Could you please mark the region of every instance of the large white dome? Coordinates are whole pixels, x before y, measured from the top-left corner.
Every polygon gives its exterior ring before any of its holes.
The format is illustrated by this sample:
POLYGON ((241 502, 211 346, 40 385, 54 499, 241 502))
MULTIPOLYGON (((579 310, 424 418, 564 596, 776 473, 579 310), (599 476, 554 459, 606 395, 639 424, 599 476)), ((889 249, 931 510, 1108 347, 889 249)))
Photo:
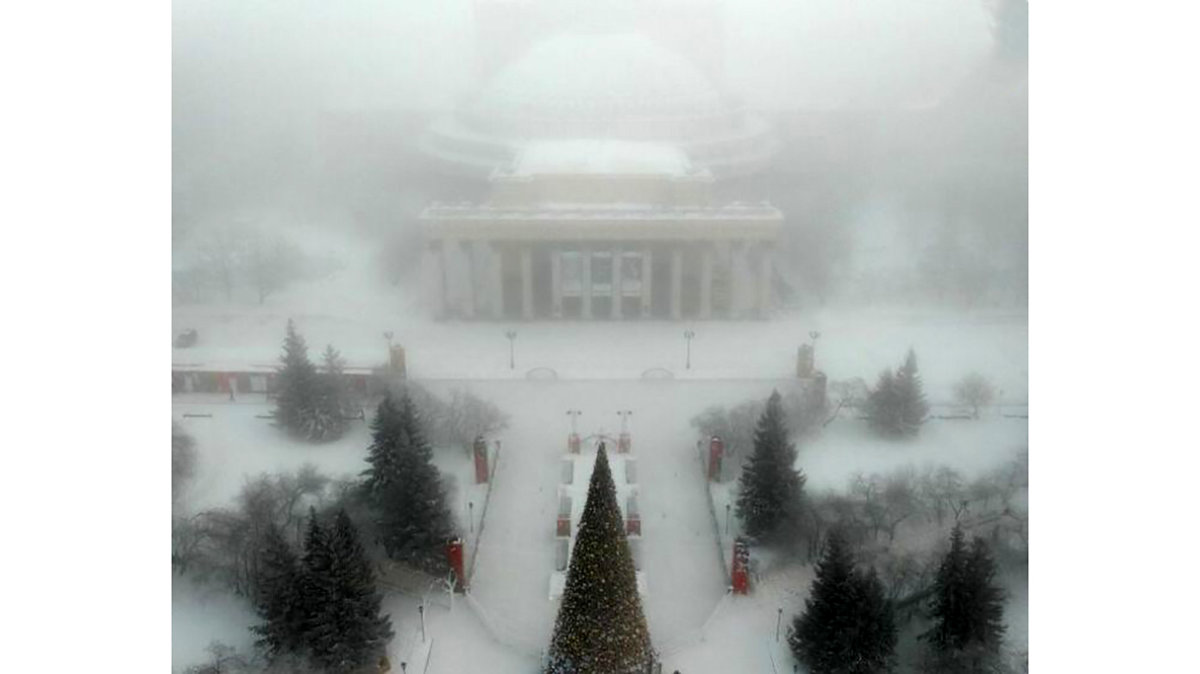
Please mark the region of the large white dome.
POLYGON ((423 142, 426 152, 449 171, 484 177, 494 170, 507 168, 524 147, 534 141, 561 139, 601 139, 672 144, 682 150, 696 168, 709 169, 717 177, 755 171, 774 153, 774 142, 765 123, 722 95, 704 73, 683 57, 644 35, 633 33, 565 33, 540 41, 500 71, 453 114, 434 123, 423 142))

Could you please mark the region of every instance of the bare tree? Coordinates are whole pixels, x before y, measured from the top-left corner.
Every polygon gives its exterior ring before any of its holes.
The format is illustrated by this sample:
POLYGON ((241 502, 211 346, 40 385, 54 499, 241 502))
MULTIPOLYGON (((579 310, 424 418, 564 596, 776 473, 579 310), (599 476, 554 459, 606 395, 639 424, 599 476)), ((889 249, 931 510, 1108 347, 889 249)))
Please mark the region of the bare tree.
POLYGON ((972 408, 972 414, 975 419, 979 418, 979 408, 992 404, 997 396, 997 391, 994 385, 981 374, 972 372, 957 382, 954 388, 955 397, 959 402, 972 408))
POLYGON ((417 406, 432 444, 438 447, 459 447, 469 454, 476 437, 492 437, 508 427, 510 417, 494 404, 464 389, 453 389, 448 400, 440 399, 421 387, 410 384, 408 390, 417 406))
POLYGON ((194 439, 185 432, 178 423, 172 422, 172 504, 177 503, 186 484, 194 475, 196 463, 196 453, 194 439))
POLYGON ((905 467, 884 478, 881 494, 881 500, 884 512, 883 523, 889 536, 889 543, 894 542, 897 529, 900 524, 921 512, 923 505, 918 493, 916 471, 910 467, 905 467))
POLYGON ((949 512, 953 512, 956 518, 964 512, 967 503, 963 486, 962 476, 956 471, 945 466, 935 468, 927 467, 918 479, 918 489, 921 496, 933 509, 937 523, 941 525, 949 512))
POLYGON ((261 232, 257 232, 250 237, 245 258, 246 271, 252 285, 256 291, 259 304, 265 303, 266 298, 282 289, 289 283, 301 276, 303 265, 303 256, 298 248, 277 236, 271 238, 261 232))
POLYGON ((250 660, 237 652, 235 648, 219 641, 213 640, 206 649, 210 656, 210 660, 205 663, 189 667, 184 670, 184 674, 248 674, 252 669, 250 660))
POLYGON ((897 529, 900 524, 919 513, 922 508, 921 500, 917 494, 916 473, 910 466, 885 476, 876 474, 868 477, 859 472, 851 478, 848 492, 850 497, 860 503, 860 510, 868 520, 875 538, 884 531, 889 535, 889 543, 894 542, 897 529))
POLYGON ((720 437, 724 444, 725 460, 722 469, 736 471, 753 449, 754 430, 765 408, 765 404, 763 400, 753 399, 730 408, 716 406, 708 408, 691 420, 691 425, 697 429, 704 438, 720 437))
POLYGON ((237 273, 245 252, 245 238, 242 233, 229 226, 221 226, 212 229, 200 245, 200 253, 203 267, 207 274, 214 278, 223 291, 226 300, 231 302, 237 273))
POLYGON ((247 482, 235 501, 235 507, 208 510, 187 518, 177 518, 172 534, 172 558, 175 571, 202 579, 215 579, 231 588, 236 594, 252 597, 258 588, 259 556, 266 533, 272 524, 284 531, 293 532, 299 542, 303 515, 308 505, 320 505, 329 480, 316 472, 314 467, 307 465, 292 474, 262 475, 247 482))

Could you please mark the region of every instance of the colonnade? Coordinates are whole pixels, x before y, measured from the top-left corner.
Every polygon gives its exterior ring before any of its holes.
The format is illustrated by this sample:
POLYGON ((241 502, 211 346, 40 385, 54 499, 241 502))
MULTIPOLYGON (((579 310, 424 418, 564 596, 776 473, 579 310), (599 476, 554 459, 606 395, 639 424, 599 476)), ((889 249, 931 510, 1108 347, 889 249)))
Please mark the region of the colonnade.
POLYGON ((771 280, 773 272, 769 245, 760 241, 665 242, 547 242, 437 239, 426 246, 422 263, 427 296, 437 317, 490 320, 563 318, 624 320, 642 318, 705 319, 766 317, 772 306, 771 280), (549 304, 535 301, 535 292, 545 293, 535 283, 535 261, 549 267, 541 279, 549 284, 549 304), (506 280, 511 289, 516 275, 515 291, 505 292, 506 280), (665 288, 655 288, 656 282, 665 283, 665 288))

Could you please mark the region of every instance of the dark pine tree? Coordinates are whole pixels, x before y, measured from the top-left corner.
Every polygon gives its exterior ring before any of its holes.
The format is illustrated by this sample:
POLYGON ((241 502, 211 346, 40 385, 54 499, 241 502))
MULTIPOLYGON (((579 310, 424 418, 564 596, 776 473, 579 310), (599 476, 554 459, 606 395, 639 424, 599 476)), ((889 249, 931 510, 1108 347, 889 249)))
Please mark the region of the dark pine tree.
POLYGON ((967 578, 967 551, 961 526, 956 524, 951 534, 950 547, 940 564, 934 580, 933 597, 930 614, 935 625, 924 635, 936 652, 944 652, 961 648, 967 644, 969 633, 969 615, 967 611, 968 600, 966 596, 967 578))
POLYGON ((343 509, 337 515, 328 540, 329 564, 326 582, 327 599, 319 609, 316 621, 321 627, 314 635, 313 645, 314 661, 328 672, 343 674, 359 671, 382 656, 393 634, 388 616, 380 614, 381 597, 376 589, 374 576, 354 526, 343 509))
POLYGON ((800 499, 806 477, 794 467, 797 455, 795 448, 788 440, 788 432, 780 395, 777 391, 770 396, 765 410, 758 422, 754 436, 754 449, 740 476, 736 512, 748 535, 759 540, 769 540, 780 534, 781 528, 800 499))
POLYGON ((547 656, 546 673, 551 674, 641 674, 655 657, 637 589, 636 574, 605 450, 601 448, 598 452, 570 562, 563 596, 547 656))
POLYGON ((390 558, 408 562, 438 576, 448 571, 448 563, 445 557, 445 544, 453 535, 453 519, 446 503, 445 489, 437 469, 432 462, 432 451, 424 436, 415 405, 408 394, 404 393, 395 406, 395 420, 384 419, 378 426, 377 441, 368 460, 372 464, 367 476, 368 496, 375 504, 380 542, 390 558))
POLYGON ((870 392, 867 402, 867 411, 870 425, 878 434, 890 437, 899 437, 903 435, 903 424, 901 414, 901 406, 895 376, 891 370, 885 370, 880 374, 875 388, 870 392))
POLYGON ((322 369, 318 377, 315 407, 316 424, 321 430, 321 440, 333 440, 343 435, 347 427, 347 415, 349 411, 349 395, 344 376, 344 360, 332 345, 328 345, 322 356, 322 369))
POLYGON ((271 662, 302 647, 305 627, 301 601, 300 569, 297 557, 276 525, 271 522, 266 533, 260 558, 261 563, 256 601, 257 613, 263 622, 253 627, 252 631, 260 637, 256 642, 271 662))
POLYGON ((298 437, 310 440, 319 440, 324 432, 318 420, 317 406, 320 389, 320 380, 315 367, 309 359, 305 341, 295 328, 294 322, 289 319, 281 359, 281 365, 277 372, 277 390, 275 418, 277 424, 298 437))
POLYGON ((1003 621, 1005 594, 995 581, 997 569, 987 544, 981 537, 974 537, 965 573, 970 581, 970 633, 973 640, 981 644, 990 652, 998 652, 1006 628, 1003 621))
POLYGON ((906 355, 905 363, 897 370, 895 378, 895 385, 901 434, 907 437, 916 436, 929 411, 929 407, 923 392, 923 385, 917 366, 917 359, 914 351, 910 348, 906 355))
POLYGON ((398 468, 398 447, 403 429, 400 411, 392 392, 388 391, 378 406, 371 424, 372 442, 368 449, 367 461, 370 466, 361 473, 364 478, 363 493, 370 505, 377 506, 385 487, 395 481, 398 468))
POLYGON ((996 661, 1005 628, 1002 621, 1004 594, 994 583, 996 569, 985 542, 977 537, 968 550, 960 525, 956 525, 951 535, 951 546, 940 566, 935 580, 931 614, 934 625, 923 637, 928 640, 932 651, 927 669, 938 672, 953 673, 982 671, 986 665, 996 661))
POLYGON ((804 612, 795 619, 788 643, 793 653, 814 674, 869 674, 888 671, 892 663, 897 637, 891 604, 885 599, 882 585, 874 573, 864 574, 856 570, 852 554, 842 534, 835 530, 828 538, 822 558, 819 562, 804 612))
POLYGON ((331 574, 332 558, 329 536, 318 520, 315 509, 310 508, 309 525, 306 531, 299 582, 299 602, 304 654, 315 662, 324 662, 328 656, 329 647, 336 639, 335 626, 328 621, 325 610, 332 598, 331 574))

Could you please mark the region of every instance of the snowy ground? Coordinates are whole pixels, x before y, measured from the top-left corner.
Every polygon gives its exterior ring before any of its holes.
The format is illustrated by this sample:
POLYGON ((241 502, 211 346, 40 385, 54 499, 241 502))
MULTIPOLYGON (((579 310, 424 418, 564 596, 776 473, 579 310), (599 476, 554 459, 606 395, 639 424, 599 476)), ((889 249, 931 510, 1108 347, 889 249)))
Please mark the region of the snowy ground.
MULTIPOLYGON (((994 313, 955 314, 908 309, 807 312, 759 322, 434 323, 396 289, 384 287, 370 265, 348 265, 328 280, 295 286, 264 304, 180 306, 173 311, 173 329, 198 328, 198 346, 172 352, 175 363, 269 364, 276 361, 287 318, 295 318, 314 355, 331 342, 355 365, 372 365, 386 359, 384 330, 407 348, 410 375, 441 396, 459 386, 495 402, 512 417, 510 428, 497 437, 503 442, 489 508, 478 541, 470 601, 460 596, 451 610, 445 595, 430 596, 426 616, 429 674, 533 672, 549 639, 558 603, 547 599, 547 582, 554 569, 557 493, 569 424, 566 409, 582 409, 581 434, 614 433, 621 427, 617 409, 630 409, 643 533, 644 604, 653 639, 669 672, 792 671, 773 639, 779 607, 786 620, 803 606, 812 567, 790 564, 772 571, 749 597, 729 597, 690 420, 706 407, 766 398, 774 388, 786 385, 794 369, 796 350, 817 329, 816 364, 834 381, 859 377, 871 384, 881 369, 898 365, 909 346, 916 350, 930 399, 948 402, 954 381, 972 369, 994 379, 1006 402, 1024 404, 1028 394, 1026 316, 994 313), (510 369, 504 329, 516 329, 516 368, 510 369), (685 369, 684 328, 695 329, 691 369, 685 369), (535 368, 552 368, 558 381, 533 381, 525 376, 535 368), (674 381, 641 380, 644 372, 660 367, 674 374, 674 381)), ((183 506, 194 510, 229 504, 248 476, 295 469, 309 461, 329 475, 354 475, 361 471, 369 438, 365 423, 356 421, 345 438, 326 446, 293 443, 259 417, 271 411, 265 400, 243 395, 233 404, 219 396, 186 395, 173 398, 173 416, 196 438, 200 464, 183 506)), ((944 420, 930 424, 915 443, 883 443, 852 419, 837 419, 816 439, 801 444, 799 461, 813 489, 843 488, 853 472, 884 472, 903 464, 949 464, 970 477, 1008 460, 1028 444, 1028 421, 994 414, 980 421, 944 420)), ((173 667, 198 661, 212 638, 245 648, 252 616, 243 604, 220 596, 204 596, 178 584, 173 596, 173 667)), ((384 600, 398 633, 389 650, 394 664, 423 658, 416 596, 392 594, 384 600)), ((460 487, 452 498, 461 523, 464 501, 479 498, 466 457, 438 459, 460 487)))
MULTIPOLYGON (((460 599, 452 615, 444 601, 427 616, 427 632, 436 635, 428 671, 451 673, 468 664, 496 671, 528 671, 548 641, 558 603, 547 599, 547 583, 555 568, 554 525, 569 422, 566 409, 581 409, 580 430, 585 435, 616 432, 621 424, 616 409, 632 409, 633 454, 638 462, 639 503, 643 520, 642 557, 647 589, 643 598, 652 636, 667 665, 685 671, 720 671, 711 665, 722 658, 765 657, 779 605, 790 615, 801 605, 809 580, 807 567, 774 571, 751 598, 724 598, 728 581, 718 553, 690 417, 711 404, 727 405, 770 394, 774 381, 544 381, 429 382, 435 395, 460 386, 496 402, 512 415, 512 426, 499 436, 502 446, 491 500, 478 549, 468 549, 468 558, 478 554, 472 587, 475 611, 460 599), (498 661, 510 662, 513 669, 497 669, 498 661), (741 655, 725 653, 739 643, 741 655), (469 634, 487 642, 475 644, 469 634), (478 661, 463 653, 476 652, 478 661)), ((347 438, 328 446, 313 447, 289 441, 258 416, 267 410, 266 404, 210 402, 183 395, 176 398, 175 415, 196 438, 201 460, 190 503, 207 508, 230 500, 246 475, 294 468, 309 460, 331 474, 356 474, 362 467, 368 438, 364 423, 357 423, 347 438), (182 417, 186 414, 212 414, 209 418, 182 417)), ((802 445, 800 460, 813 488, 842 487, 855 471, 885 471, 902 463, 948 462, 970 476, 1007 461, 1026 445, 1027 421, 994 417, 983 421, 934 421, 915 443, 876 442, 857 421, 837 420, 815 441, 802 445)), ((211 637, 205 636, 203 611, 176 597, 176 617, 189 625, 177 639, 177 653, 200 653, 211 637)), ((416 622, 398 624, 394 657, 409 657, 416 622)), ((454 471, 462 492, 471 491, 469 463, 463 454, 442 467, 454 471)), ((416 598, 395 595, 388 603, 397 617, 415 612, 416 598)), ((213 636, 239 644, 228 624, 249 624, 244 608, 239 619, 225 623, 213 636)), ((460 512, 465 496, 452 499, 460 512)), ((576 483, 587 484, 581 471, 576 483)))

